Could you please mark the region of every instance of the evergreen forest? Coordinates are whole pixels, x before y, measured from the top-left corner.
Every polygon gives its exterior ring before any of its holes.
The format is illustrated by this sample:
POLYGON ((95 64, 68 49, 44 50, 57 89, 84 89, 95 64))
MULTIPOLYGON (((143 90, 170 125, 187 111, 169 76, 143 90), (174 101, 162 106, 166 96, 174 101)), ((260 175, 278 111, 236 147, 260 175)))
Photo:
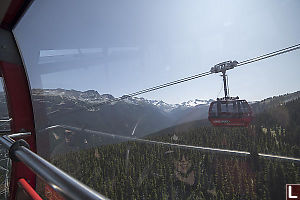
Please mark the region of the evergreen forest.
POLYGON ((145 137, 145 139, 161 142, 183 144, 187 145, 244 151, 252 153, 248 155, 241 155, 222 153, 207 152, 194 148, 184 148, 160 143, 152 144, 135 141, 126 141, 89 148, 57 155, 52 158, 51 162, 71 175, 110 199, 214 199, 264 199, 285 199, 285 183, 300 183, 300 162, 295 162, 258 156, 258 153, 268 154, 300 158, 300 99, 296 99, 289 102, 276 105, 257 114, 250 127, 242 128, 214 127, 207 125, 192 127, 186 130, 177 128, 169 128, 145 137))

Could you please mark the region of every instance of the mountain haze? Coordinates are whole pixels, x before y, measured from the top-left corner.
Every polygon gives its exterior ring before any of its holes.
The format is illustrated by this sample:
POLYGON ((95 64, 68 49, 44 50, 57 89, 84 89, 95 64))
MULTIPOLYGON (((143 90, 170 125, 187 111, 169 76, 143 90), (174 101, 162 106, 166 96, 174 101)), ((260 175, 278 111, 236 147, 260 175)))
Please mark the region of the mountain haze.
POLYGON ((104 94, 100 95, 97 91, 91 90, 82 92, 74 90, 54 89, 33 89, 32 94, 35 116, 41 116, 43 112, 47 114, 42 117, 35 118, 38 120, 43 120, 36 124, 43 125, 38 128, 44 128, 48 126, 59 124, 63 124, 82 127, 88 127, 95 130, 103 131, 123 135, 128 135, 143 136, 148 134, 177 124, 206 118, 209 105, 213 100, 196 100, 185 102, 181 104, 169 104, 162 101, 152 100, 141 98, 132 97, 118 102, 104 103, 115 99, 111 94, 104 94), (135 132, 133 133, 134 128, 135 132))
MULTIPOLYGON (((209 105, 214 100, 201 100, 197 99, 184 102, 180 104, 169 104, 163 101, 151 100, 135 97, 131 97, 121 101, 113 102, 117 99, 109 94, 100 94, 94 90, 82 91, 59 89, 33 89, 32 92, 33 105, 38 127, 40 129, 53 125, 62 124, 80 127, 89 127, 90 129, 108 132, 121 135, 141 137, 165 128, 193 121, 207 119, 209 105), (110 101, 112 103, 104 103, 110 101)), ((268 108, 288 102, 294 99, 299 98, 300 92, 283 95, 266 99, 259 102, 253 102, 251 105, 255 114, 256 114, 268 108)))

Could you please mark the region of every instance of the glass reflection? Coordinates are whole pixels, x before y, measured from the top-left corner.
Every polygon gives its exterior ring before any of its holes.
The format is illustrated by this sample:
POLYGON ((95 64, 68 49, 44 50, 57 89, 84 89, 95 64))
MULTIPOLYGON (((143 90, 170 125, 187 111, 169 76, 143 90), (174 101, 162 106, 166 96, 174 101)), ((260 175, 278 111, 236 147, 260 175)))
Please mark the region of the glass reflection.
MULTIPOLYGON (((290 70, 283 70, 281 62, 270 61, 274 70, 267 69, 264 63, 259 63, 246 71, 238 72, 233 76, 230 83, 235 92, 251 101, 257 120, 247 128, 221 128, 211 127, 207 119, 209 105, 217 95, 221 82, 219 77, 210 77, 136 97, 125 98, 126 94, 166 82, 209 70, 211 66, 221 61, 233 58, 240 60, 278 48, 281 44, 289 41, 276 41, 270 36, 270 32, 279 38, 288 38, 297 42, 300 33, 295 19, 299 19, 299 2, 294 1, 277 3, 263 2, 224 3, 216 1, 169 1, 151 2, 130 0, 117 2, 101 1, 72 1, 72 10, 69 1, 53 1, 35 1, 14 31, 25 62, 31 89, 39 154, 84 183, 112 199, 274 199, 279 196, 284 198, 283 186, 287 183, 297 183, 299 175, 299 166, 297 161, 282 162, 262 158, 257 152, 299 158, 299 133, 298 118, 299 92, 272 98, 261 102, 256 100, 276 95, 273 88, 284 88, 280 93, 299 90, 297 85, 299 70, 294 63, 299 63, 299 56, 292 56, 283 60, 284 65, 292 66, 290 70), (280 81, 285 86, 277 85, 273 79, 282 80, 282 74, 296 82, 291 84, 286 81, 280 81), (278 17, 277 21, 272 18, 274 12, 278 17), (121 101, 118 97, 125 97, 121 101)), ((248 108, 242 102, 238 105, 220 105, 221 109, 246 113, 248 108)), ((219 110, 217 106, 211 111, 217 115, 219 110)))

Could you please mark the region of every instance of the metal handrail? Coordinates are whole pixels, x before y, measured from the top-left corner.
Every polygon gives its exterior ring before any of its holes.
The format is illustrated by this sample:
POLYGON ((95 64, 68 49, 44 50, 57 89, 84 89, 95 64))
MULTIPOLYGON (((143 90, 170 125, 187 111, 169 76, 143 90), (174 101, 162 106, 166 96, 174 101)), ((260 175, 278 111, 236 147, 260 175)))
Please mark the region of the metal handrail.
POLYGON ((18 141, 13 140, 13 139, 6 135, 7 136, 0 137, 0 143, 2 143, 4 147, 13 153, 14 157, 22 162, 29 168, 38 176, 48 184, 57 192, 67 199, 81 200, 85 200, 89 199, 93 200, 108 199, 101 195, 87 186, 70 176, 41 157, 36 154, 27 148, 21 143, 17 144, 18 141))

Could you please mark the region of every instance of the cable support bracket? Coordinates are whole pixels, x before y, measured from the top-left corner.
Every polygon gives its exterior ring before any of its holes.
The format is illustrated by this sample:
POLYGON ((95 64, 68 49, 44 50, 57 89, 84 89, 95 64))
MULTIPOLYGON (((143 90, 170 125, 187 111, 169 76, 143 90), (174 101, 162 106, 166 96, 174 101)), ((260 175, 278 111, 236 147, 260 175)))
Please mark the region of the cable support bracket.
POLYGON ((225 73, 227 69, 228 70, 232 69, 237 66, 238 62, 235 60, 233 61, 229 60, 231 61, 226 61, 215 65, 215 66, 211 68, 210 72, 213 73, 217 73, 221 72, 225 73))
POLYGON ((22 145, 23 146, 26 148, 30 149, 30 146, 29 145, 25 140, 21 139, 16 141, 11 145, 11 147, 9 149, 9 156, 12 161, 18 162, 19 160, 15 155, 15 151, 19 149, 22 145))

